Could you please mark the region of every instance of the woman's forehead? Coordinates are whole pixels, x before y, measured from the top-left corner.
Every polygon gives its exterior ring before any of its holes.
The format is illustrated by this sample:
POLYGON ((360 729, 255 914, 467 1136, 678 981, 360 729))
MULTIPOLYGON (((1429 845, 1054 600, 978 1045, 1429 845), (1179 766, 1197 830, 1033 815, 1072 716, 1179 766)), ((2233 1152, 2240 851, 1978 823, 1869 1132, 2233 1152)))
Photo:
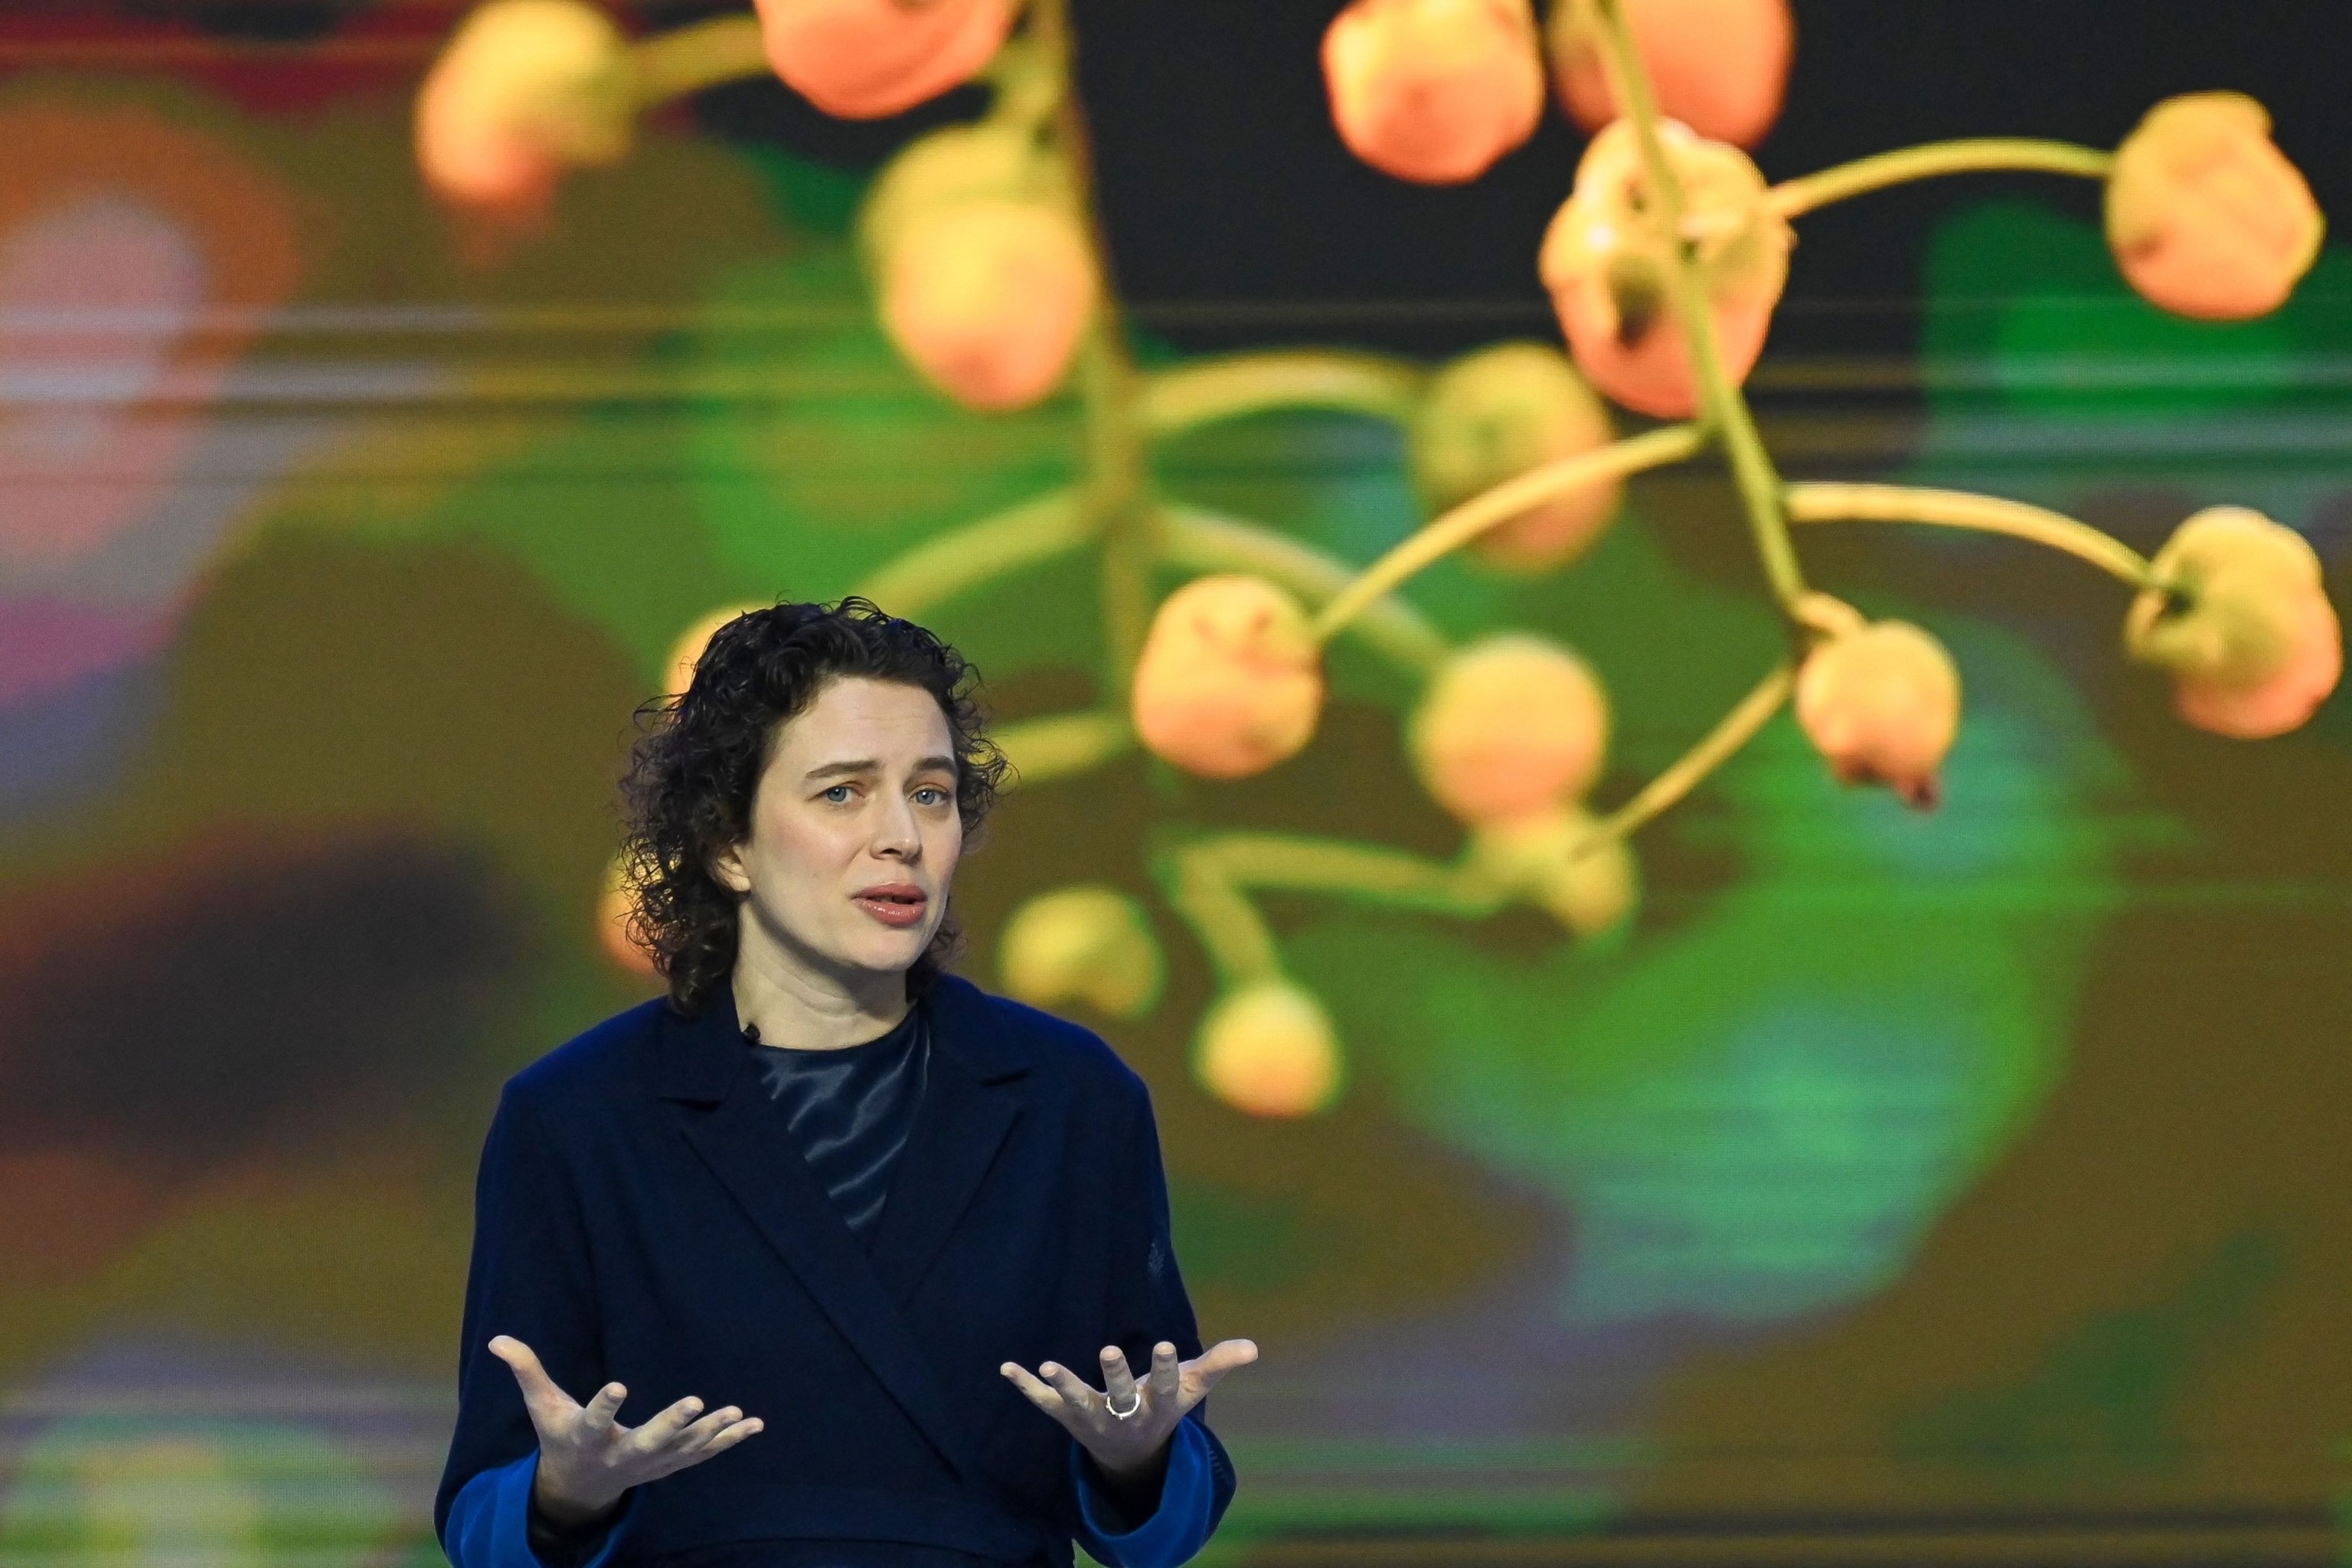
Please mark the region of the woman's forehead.
POLYGON ((828 681, 801 712, 782 723, 776 737, 772 759, 779 764, 805 769, 856 760, 885 765, 908 766, 937 758, 953 766, 954 753, 946 717, 935 697, 918 686, 859 677, 845 677, 828 681))

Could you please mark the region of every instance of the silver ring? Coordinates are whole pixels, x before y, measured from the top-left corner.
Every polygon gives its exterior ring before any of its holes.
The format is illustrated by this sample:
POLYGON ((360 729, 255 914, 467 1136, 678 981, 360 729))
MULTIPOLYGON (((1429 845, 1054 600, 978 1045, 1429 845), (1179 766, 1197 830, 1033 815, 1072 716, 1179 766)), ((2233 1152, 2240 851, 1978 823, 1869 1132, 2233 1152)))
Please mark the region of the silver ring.
POLYGON ((1115 1418, 1124 1421, 1139 1415, 1143 1407, 1142 1389, 1139 1384, 1134 1388, 1134 1400, 1132 1405, 1125 1410, 1119 1410, 1106 1393, 1106 1408, 1115 1418))

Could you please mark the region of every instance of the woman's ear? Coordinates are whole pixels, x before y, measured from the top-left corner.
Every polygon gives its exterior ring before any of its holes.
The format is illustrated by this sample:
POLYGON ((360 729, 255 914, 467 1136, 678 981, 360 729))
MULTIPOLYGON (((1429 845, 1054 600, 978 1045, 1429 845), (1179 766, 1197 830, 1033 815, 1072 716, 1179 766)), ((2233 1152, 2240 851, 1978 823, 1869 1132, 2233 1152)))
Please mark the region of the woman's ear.
POLYGON ((751 880, 743 866, 741 846, 732 846, 711 858, 708 863, 710 873, 723 887, 739 895, 749 893, 751 887, 751 880))

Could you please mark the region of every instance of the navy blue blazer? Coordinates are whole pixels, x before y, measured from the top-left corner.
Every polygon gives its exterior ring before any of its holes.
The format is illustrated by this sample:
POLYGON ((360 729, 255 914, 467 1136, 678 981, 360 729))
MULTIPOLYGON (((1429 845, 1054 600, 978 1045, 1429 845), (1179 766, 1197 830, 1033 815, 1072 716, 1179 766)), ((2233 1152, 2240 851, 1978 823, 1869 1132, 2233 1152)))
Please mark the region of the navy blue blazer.
MULTIPOLYGON (((606 1021, 533 1064, 508 1083, 483 1151, 461 1359, 459 1416, 436 1502, 436 1529, 447 1544, 452 1505, 468 1481, 535 1455, 536 1437, 511 1373, 485 1348, 500 1332, 523 1340, 575 1399, 615 1380, 630 1390, 621 1418, 633 1425, 689 1394, 762 1418, 766 1428, 727 1452, 636 1490, 610 1563, 803 1561, 784 1542, 856 1542, 858 1563, 936 1563, 957 1552, 990 1563, 1070 1565, 1074 1533, 1097 1542, 1075 1441, 998 1373, 1004 1361, 1093 1370, 1101 1346, 1116 1342, 1139 1369, 1161 1339, 1190 1358, 1202 1349, 1171 1242, 1167 1193, 1148 1089, 1093 1033, 945 976, 927 996, 933 1049, 924 1093, 869 1251, 851 1231, 761 1096, 730 994, 690 1020, 653 1001, 606 1021)), ((1196 1406, 1177 1447, 1205 1465, 1213 1530, 1235 1486, 1232 1465, 1196 1406)))

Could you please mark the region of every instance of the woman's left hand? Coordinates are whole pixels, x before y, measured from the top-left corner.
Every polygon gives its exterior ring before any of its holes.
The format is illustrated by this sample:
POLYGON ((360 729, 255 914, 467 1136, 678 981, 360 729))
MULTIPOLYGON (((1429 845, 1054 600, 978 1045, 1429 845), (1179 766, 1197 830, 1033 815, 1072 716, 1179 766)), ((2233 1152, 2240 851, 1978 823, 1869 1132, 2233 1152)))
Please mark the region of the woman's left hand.
POLYGON ((1180 1363, 1172 1343, 1158 1343, 1148 1376, 1139 1384, 1118 1346, 1106 1346, 1099 1354, 1105 1388, 1097 1391, 1069 1369, 1049 1361, 1041 1364, 1034 1374, 1009 1361, 999 1369, 1036 1406, 1057 1420, 1087 1451, 1099 1469, 1116 1482, 1149 1475, 1160 1461, 1176 1424, 1227 1373, 1257 1360, 1257 1347, 1249 1340, 1227 1340, 1209 1348, 1198 1358, 1180 1363))

